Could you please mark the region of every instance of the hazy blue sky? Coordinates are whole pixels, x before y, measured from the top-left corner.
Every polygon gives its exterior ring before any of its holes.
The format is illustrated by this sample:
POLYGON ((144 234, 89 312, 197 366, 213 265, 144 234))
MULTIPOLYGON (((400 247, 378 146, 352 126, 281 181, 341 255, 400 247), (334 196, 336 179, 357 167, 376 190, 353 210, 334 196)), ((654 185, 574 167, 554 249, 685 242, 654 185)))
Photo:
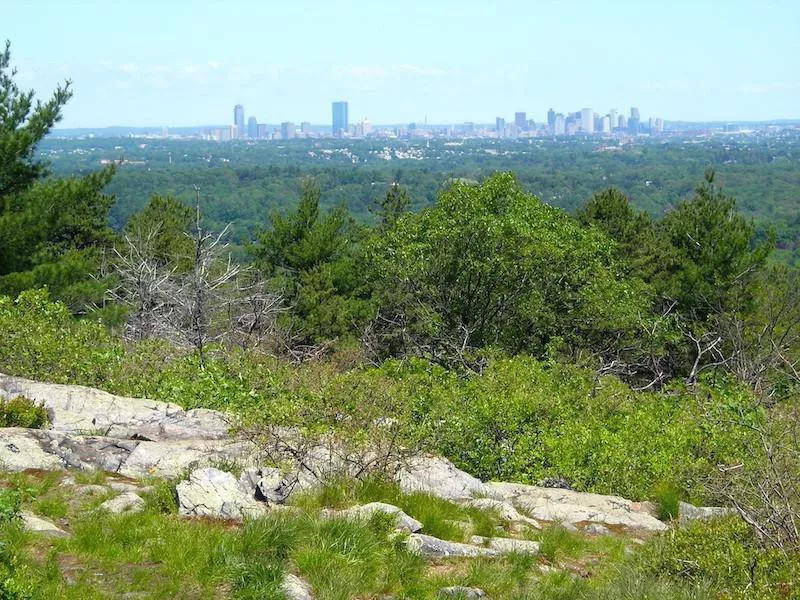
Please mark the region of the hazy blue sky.
POLYGON ((488 121, 523 110, 540 122, 549 106, 564 112, 591 106, 598 112, 639 106, 643 115, 686 120, 800 118, 800 0, 688 0, 638 1, 502 0, 475 2, 469 0, 275 1, 140 0, 132 2, 81 0, 0 0, 0 38, 9 37, 21 85, 45 95, 63 78, 73 79, 75 96, 66 109, 62 127, 124 125, 181 125, 231 122, 233 104, 241 103, 262 122, 296 121, 329 122, 331 100, 349 100, 351 122, 368 116, 375 123, 435 122, 488 121))

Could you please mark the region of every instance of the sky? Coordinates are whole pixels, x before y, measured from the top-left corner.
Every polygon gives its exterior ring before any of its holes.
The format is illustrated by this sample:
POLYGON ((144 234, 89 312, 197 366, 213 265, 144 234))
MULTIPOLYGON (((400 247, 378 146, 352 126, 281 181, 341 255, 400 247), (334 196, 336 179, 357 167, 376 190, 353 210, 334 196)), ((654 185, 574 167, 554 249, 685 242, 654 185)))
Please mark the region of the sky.
POLYGON ((540 123, 550 107, 564 113, 590 107, 599 113, 639 106, 643 119, 659 116, 669 121, 800 119, 800 0, 603 0, 406 0, 254 1, 170 0, 123 2, 84 0, 0 0, 0 39, 9 38, 19 86, 47 99, 58 83, 70 78, 74 92, 59 127, 148 126, 179 126, 232 123, 234 105, 239 103, 260 122, 331 123, 331 101, 348 100, 351 123, 366 118, 377 124, 491 122, 498 116, 511 120, 517 110, 540 123))

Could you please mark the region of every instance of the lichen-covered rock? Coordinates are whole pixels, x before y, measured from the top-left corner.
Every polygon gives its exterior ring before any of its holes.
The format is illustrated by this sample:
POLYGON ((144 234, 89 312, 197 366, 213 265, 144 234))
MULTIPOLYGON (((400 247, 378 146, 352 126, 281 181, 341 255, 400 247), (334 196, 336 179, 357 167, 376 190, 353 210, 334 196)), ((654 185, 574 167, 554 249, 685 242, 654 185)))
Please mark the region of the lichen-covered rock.
POLYGON ((300 477, 297 471, 285 474, 280 469, 271 467, 251 467, 242 471, 239 482, 244 489, 257 500, 274 505, 280 505, 285 503, 294 491, 308 488, 300 483, 300 477))
POLYGON ((734 509, 723 507, 699 507, 683 502, 679 502, 679 517, 680 523, 684 525, 697 520, 708 520, 731 515, 737 513, 734 509))
POLYGON ((130 513, 137 513, 142 511, 145 506, 145 501, 139 496, 132 492, 125 492, 102 503, 98 508, 115 514, 130 513))
POLYGON ((471 475, 457 468, 448 459, 429 455, 409 458, 397 475, 397 480, 402 491, 406 493, 423 492, 448 500, 466 500, 487 494, 483 483, 471 475))
POLYGON ((180 514, 190 516, 208 516, 236 520, 240 520, 246 517, 256 517, 265 513, 268 509, 267 505, 252 498, 244 491, 235 477, 231 474, 211 467, 193 470, 188 480, 180 482, 176 487, 180 514))
POLYGON ((542 529, 541 525, 536 520, 521 514, 517 510, 510 502, 500 500, 492 498, 478 498, 467 501, 465 505, 485 511, 491 511, 496 513, 500 519, 509 523, 524 523, 535 529, 542 529))
POLYGON ((53 523, 29 512, 24 511, 19 514, 23 527, 28 531, 51 537, 66 538, 71 537, 71 534, 61 529, 53 523))
POLYGON ((510 501, 517 507, 524 510, 538 520, 575 524, 598 523, 608 526, 619 526, 627 529, 653 532, 666 530, 668 526, 650 514, 648 506, 643 503, 637 503, 620 497, 578 492, 565 489, 540 487, 521 484, 492 482, 485 484, 490 496, 501 500, 510 501))
POLYGON ((356 506, 340 511, 328 511, 328 516, 335 517, 354 518, 367 520, 374 514, 378 512, 394 516, 396 529, 413 533, 420 531, 423 527, 423 524, 405 513, 400 508, 390 504, 379 502, 374 502, 363 505, 356 506))
POLYGON ((286 574, 281 584, 281 590, 288 600, 313 600, 313 596, 311 588, 307 582, 292 574, 286 574))
POLYGON ((184 410, 178 405, 152 400, 117 396, 98 389, 81 386, 43 383, 22 378, 0 374, 0 399, 21 396, 42 403, 48 411, 52 428, 57 431, 68 433, 98 434, 106 437, 147 439, 152 440, 183 439, 225 439, 231 426, 228 417, 220 412, 206 409, 184 410))
POLYGON ((411 534, 406 542, 407 548, 410 552, 429 558, 462 557, 495 557, 501 554, 499 551, 489 548, 467 544, 442 540, 435 537, 416 533, 418 534, 411 534))
POLYGON ((0 428, 0 469, 14 472, 28 469, 51 470, 60 470, 64 465, 60 457, 48 450, 48 438, 46 432, 19 428, 0 428))
POLYGON ((520 554, 537 555, 540 549, 540 545, 538 542, 511 538, 499 537, 488 538, 480 536, 471 536, 470 543, 495 550, 503 554, 516 553, 520 554))
POLYGON ((461 598, 471 600, 485 599, 488 595, 482 589, 478 588, 462 586, 450 586, 438 590, 438 596, 442 598, 461 598))

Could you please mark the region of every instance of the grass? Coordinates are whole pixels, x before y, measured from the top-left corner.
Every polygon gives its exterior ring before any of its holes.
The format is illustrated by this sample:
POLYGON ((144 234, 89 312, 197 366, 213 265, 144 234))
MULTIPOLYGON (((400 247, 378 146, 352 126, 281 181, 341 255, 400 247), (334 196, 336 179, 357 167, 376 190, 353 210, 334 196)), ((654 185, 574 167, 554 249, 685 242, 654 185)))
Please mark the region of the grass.
POLYGON ((379 478, 368 478, 361 481, 334 481, 323 485, 320 490, 302 497, 294 502, 308 511, 323 508, 341 509, 357 504, 364 504, 372 502, 383 502, 397 506, 407 514, 421 522, 425 533, 444 539, 461 542, 466 541, 473 535, 491 537, 503 532, 508 526, 500 520, 497 513, 458 505, 429 494, 416 492, 408 494, 403 494, 395 483, 379 478))
MULTIPOLYGON (((699 526, 657 538, 640 548, 622 536, 584 536, 557 526, 525 531, 520 536, 540 541, 541 551, 537 557, 513 554, 498 558, 425 560, 405 550, 404 535, 392 535, 393 519, 378 512, 366 521, 320 518, 321 507, 339 508, 374 501, 393 503, 424 523, 424 532, 461 539, 467 534, 452 522, 468 522, 473 531, 511 535, 494 515, 421 494, 402 494, 395 484, 379 480, 329 483, 316 493, 297 498, 297 511, 280 511, 239 525, 211 519, 187 519, 177 516, 174 482, 151 480, 143 513, 115 515, 93 510, 103 496, 76 495, 74 486, 61 484, 62 473, 35 472, 22 474, 0 474, 0 490, 12 512, 20 508, 62 515, 73 537, 61 540, 24 533, 17 519, 0 519, 0 599, 9 600, 116 598, 135 593, 150 598, 195 598, 282 599, 280 585, 286 573, 295 573, 308 582, 319 600, 384 597, 434 599, 440 588, 457 585, 482 588, 492 599, 575 599, 582 600, 641 599, 690 600, 719 597, 762 599, 779 596, 750 594, 741 578, 722 580, 725 561, 741 560, 731 548, 740 546, 741 529, 723 524, 705 529, 699 526), (687 578, 679 566, 694 555, 707 567, 687 578), (625 556, 634 547, 634 557, 625 556)), ((101 478, 74 478, 98 485, 101 478)))

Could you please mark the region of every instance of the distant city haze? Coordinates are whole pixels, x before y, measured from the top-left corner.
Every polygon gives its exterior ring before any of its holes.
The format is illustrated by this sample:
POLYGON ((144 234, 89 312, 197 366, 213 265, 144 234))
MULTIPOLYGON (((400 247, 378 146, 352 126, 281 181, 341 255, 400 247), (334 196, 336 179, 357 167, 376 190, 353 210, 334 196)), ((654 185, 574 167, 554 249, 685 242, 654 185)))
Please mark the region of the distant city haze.
POLYGON ((641 109, 642 118, 691 121, 749 121, 800 118, 800 3, 796 0, 706 0, 665 2, 612 0, 599 4, 587 1, 494 2, 411 0, 397 4, 372 1, 206 2, 140 0, 135 5, 86 0, 62 2, 5 2, 3 8, 4 36, 9 36, 19 86, 34 89, 43 100, 60 81, 71 78, 75 94, 59 127, 224 125, 232 122, 231 107, 240 103, 258 122, 241 124, 242 130, 265 123, 332 125, 332 101, 347 100, 349 124, 456 123, 494 123, 498 116, 519 129, 518 112, 537 123, 545 122, 550 107, 565 115, 589 106, 603 118, 615 107, 628 118, 631 105, 641 109))

